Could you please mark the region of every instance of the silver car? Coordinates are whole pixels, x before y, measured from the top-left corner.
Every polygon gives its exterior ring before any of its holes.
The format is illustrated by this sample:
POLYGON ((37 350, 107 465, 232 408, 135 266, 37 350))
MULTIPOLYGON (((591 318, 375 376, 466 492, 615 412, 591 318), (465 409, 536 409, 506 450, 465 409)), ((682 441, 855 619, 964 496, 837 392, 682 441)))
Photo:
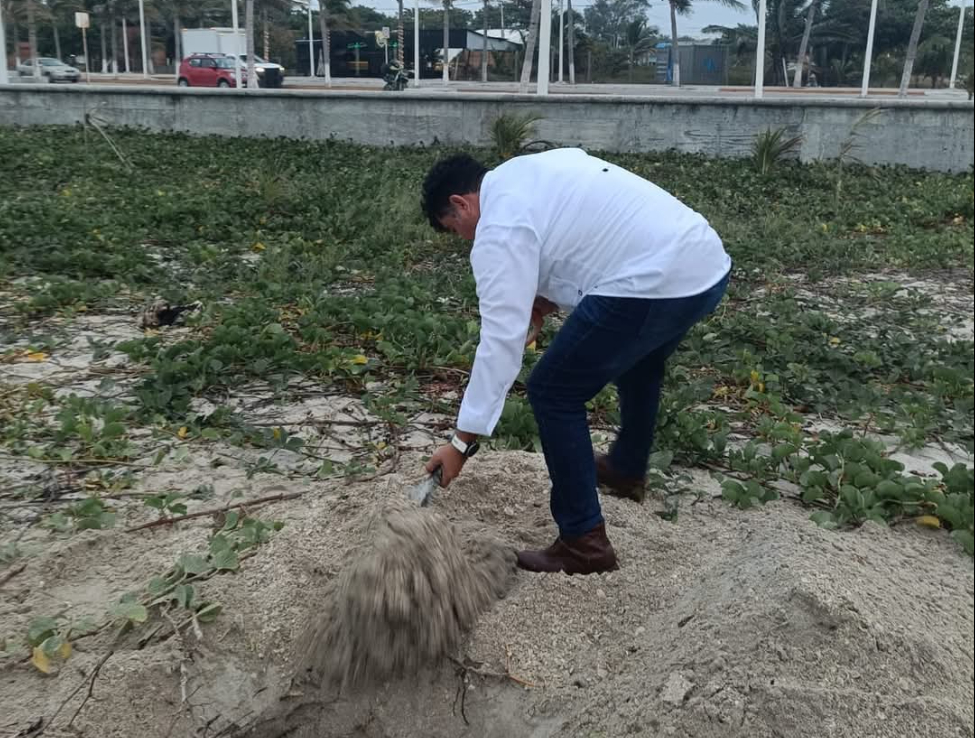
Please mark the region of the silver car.
MULTIPOLYGON (((285 68, 278 64, 266 60, 255 54, 254 58, 255 64, 255 70, 258 76, 258 81, 261 87, 278 87, 282 86, 285 75, 285 68)), ((242 67, 246 69, 247 65, 247 54, 240 54, 240 63, 242 67)), ((233 60, 233 54, 226 55, 233 60)))
MULTIPOLYGON (((81 74, 79 70, 55 58, 39 57, 37 61, 42 78, 49 82, 68 82, 77 83, 80 79, 81 74)), ((18 75, 22 78, 34 76, 33 60, 29 59, 24 61, 17 66, 18 75)))

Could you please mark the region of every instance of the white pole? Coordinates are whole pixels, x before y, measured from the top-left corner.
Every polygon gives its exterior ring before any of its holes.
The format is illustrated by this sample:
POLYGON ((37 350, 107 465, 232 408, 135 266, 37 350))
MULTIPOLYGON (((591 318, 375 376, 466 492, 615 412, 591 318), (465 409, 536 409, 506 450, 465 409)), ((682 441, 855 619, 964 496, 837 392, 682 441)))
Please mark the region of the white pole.
POLYGON ((861 88, 861 97, 867 98, 869 91, 869 87, 876 25, 878 6, 878 0, 872 0, 868 30, 867 45, 865 53, 863 74, 861 88))
POLYGON ((308 12, 308 36, 309 58, 309 75, 312 79, 315 77, 315 61, 314 44, 313 17, 311 4, 311 0, 308 0, 308 4, 307 8, 308 12))
MULTIPOLYGON (((126 19, 123 14, 122 23, 123 37, 124 69, 126 74, 130 73, 129 45, 128 41, 127 24, 126 19)), ((177 75, 178 77, 179 69, 179 64, 178 60, 176 64, 177 75)))
POLYGON ((564 66, 563 61, 564 37, 564 24, 565 18, 563 6, 563 0, 559 0, 559 38, 558 61, 558 70, 557 77, 560 84, 563 80, 563 70, 564 66))
POLYGON ((0 0, 0 84, 9 84, 9 74, 7 64, 7 48, 6 35, 3 17, 3 5, 2 0, 0 0))
MULTIPOLYGON (((326 40, 324 37, 322 41, 324 72, 325 87, 330 88, 332 83, 330 67, 331 43, 328 44, 327 53, 326 50, 326 40)), ((325 0, 318 0, 319 9, 320 13, 328 11, 324 6, 325 0)), ((331 32, 329 29, 328 34, 330 39, 331 32)), ((358 51, 357 53, 356 61, 358 61, 358 51)))
POLYGON ((419 0, 414 0, 414 86, 419 88, 420 84, 420 23, 419 0))
POLYGON ((539 39, 539 50, 537 94, 546 96, 549 92, 551 41, 551 20, 552 0, 541 0, 539 39))
POLYGON ((956 85, 961 46, 963 38, 963 34, 967 2, 962 1, 960 8, 959 21, 957 32, 956 42, 952 68, 949 86, 950 89, 955 89, 956 85))
POLYGON ((82 28, 83 40, 83 50, 85 61, 86 84, 90 85, 90 66, 87 39, 87 27, 82 28))
POLYGON ((756 61, 755 88, 755 95, 756 99, 761 99, 764 95, 764 68, 766 44, 767 10, 767 0, 760 0, 758 24, 759 23, 757 44, 756 61))
POLYGON ((144 0, 139 0, 140 25, 141 47, 142 53, 143 75, 144 79, 149 77, 148 64, 148 47, 146 35, 146 28, 145 15, 144 0))
POLYGON ((231 0, 232 27, 234 39, 233 43, 235 67, 235 80, 237 90, 242 88, 240 56, 239 39, 239 29, 238 6, 237 0, 231 0))

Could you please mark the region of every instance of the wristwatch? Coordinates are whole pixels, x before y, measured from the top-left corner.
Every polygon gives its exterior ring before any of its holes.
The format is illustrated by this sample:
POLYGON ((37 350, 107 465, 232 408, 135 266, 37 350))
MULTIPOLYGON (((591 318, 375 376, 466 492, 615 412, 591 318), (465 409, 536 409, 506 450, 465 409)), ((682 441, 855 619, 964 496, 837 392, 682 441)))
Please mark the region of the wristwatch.
POLYGON ((475 440, 469 443, 466 443, 455 434, 450 440, 450 444, 462 454, 466 460, 468 459, 476 454, 480 447, 478 442, 475 440))

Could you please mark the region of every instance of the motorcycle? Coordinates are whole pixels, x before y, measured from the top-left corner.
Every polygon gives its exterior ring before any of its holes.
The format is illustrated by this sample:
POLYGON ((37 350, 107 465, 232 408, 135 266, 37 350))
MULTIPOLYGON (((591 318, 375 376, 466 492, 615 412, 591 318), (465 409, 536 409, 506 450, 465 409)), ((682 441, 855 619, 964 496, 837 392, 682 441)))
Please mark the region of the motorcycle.
POLYGON ((383 66, 384 91, 402 91, 408 86, 409 78, 408 74, 396 62, 391 62, 383 66))

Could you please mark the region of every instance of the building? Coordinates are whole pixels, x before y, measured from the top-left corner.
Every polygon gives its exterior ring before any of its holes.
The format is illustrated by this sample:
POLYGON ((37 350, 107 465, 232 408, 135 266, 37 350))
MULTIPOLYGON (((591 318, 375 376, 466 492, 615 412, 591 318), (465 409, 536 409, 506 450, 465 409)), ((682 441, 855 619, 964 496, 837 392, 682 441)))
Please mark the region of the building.
MULTIPOLYGON (((730 48, 726 45, 708 44, 683 44, 679 45, 681 85, 727 85, 728 81, 730 48)), ((673 56, 670 42, 661 42, 656 45, 657 83, 669 84, 673 83, 673 56)))
MULTIPOLYGON (((394 28, 388 50, 380 45, 374 31, 350 30, 330 32, 330 74, 336 77, 381 77, 381 69, 387 58, 396 54, 397 38, 394 28)), ((450 29, 448 61, 457 67, 481 64, 479 54, 485 45, 483 32, 467 29, 450 29)), ((420 54, 421 78, 433 78, 442 76, 443 29, 420 30, 420 54)), ((487 41, 489 54, 489 62, 493 67, 504 55, 513 56, 521 49, 520 38, 509 37, 510 32, 493 31, 489 29, 487 41)), ((298 61, 297 74, 309 74, 309 40, 305 38, 295 42, 298 61)), ((406 29, 404 36, 404 58, 407 69, 413 69, 413 29, 406 29)), ((321 36, 313 40, 316 58, 321 59, 321 36)), ((321 75, 320 65, 316 63, 316 71, 321 75)))

